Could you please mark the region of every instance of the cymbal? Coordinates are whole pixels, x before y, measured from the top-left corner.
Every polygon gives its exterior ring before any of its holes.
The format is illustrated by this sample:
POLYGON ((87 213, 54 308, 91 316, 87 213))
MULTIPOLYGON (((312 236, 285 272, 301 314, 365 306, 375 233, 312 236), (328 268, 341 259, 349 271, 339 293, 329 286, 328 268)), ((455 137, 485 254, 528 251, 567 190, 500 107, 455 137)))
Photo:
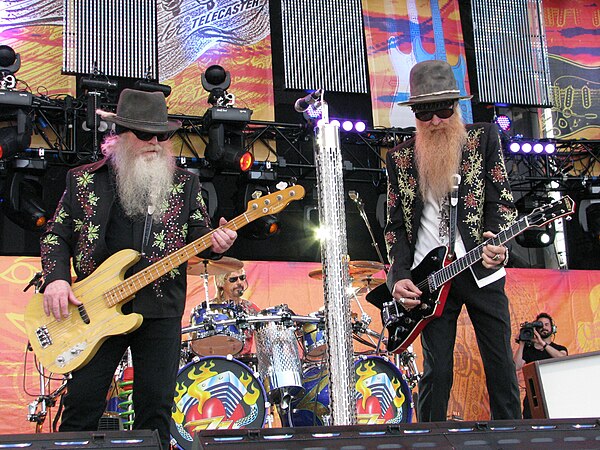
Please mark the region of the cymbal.
POLYGON ((386 282, 386 279, 377 278, 373 278, 369 276, 367 277, 353 279, 351 283, 352 287, 358 289, 355 291, 355 295, 361 295, 370 291, 376 287, 386 282))
POLYGON ((187 275, 201 275, 205 274, 212 275, 218 275, 236 271, 243 268, 243 262, 240 261, 234 258, 224 256, 218 260, 203 259, 196 257, 192 257, 188 262, 187 275))
MULTIPOLYGON (((350 261, 349 264, 349 274, 351 278, 356 279, 361 279, 372 275, 384 269, 384 265, 381 263, 369 261, 350 261)), ((316 269, 308 273, 310 277, 316 279, 322 279, 323 275, 322 269, 316 269)))

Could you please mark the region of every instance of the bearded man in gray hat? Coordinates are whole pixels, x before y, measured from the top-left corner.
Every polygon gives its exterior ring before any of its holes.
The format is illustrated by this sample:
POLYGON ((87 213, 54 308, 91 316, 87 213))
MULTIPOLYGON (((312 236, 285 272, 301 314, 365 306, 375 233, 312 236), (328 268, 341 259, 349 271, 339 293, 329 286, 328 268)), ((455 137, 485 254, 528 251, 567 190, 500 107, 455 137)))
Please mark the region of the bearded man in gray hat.
MULTIPOLYGON (((388 177, 388 219, 385 236, 391 266, 386 283, 400 306, 408 310, 424 307, 419 299, 422 292, 411 277, 411 270, 418 266, 430 251, 441 246, 448 246, 458 258, 512 224, 517 215, 508 181, 498 134, 494 124, 482 123, 464 126, 458 102, 461 98, 451 67, 446 62, 432 60, 415 64, 410 73, 410 99, 400 105, 411 107, 416 117, 416 136, 388 152, 386 161, 388 177), (456 208, 451 212, 450 197, 454 185, 458 185, 456 208), (452 233, 450 217, 455 211, 456 218, 452 233)), ((424 374, 419 383, 418 414, 419 421, 445 421, 453 377, 453 353, 459 314, 464 304, 473 324, 484 366, 492 419, 520 419, 519 393, 510 343, 511 330, 508 301, 504 291, 505 273, 508 251, 504 245, 484 245, 482 260, 453 278, 442 316, 427 324, 421 334, 424 358, 424 374)))
MULTIPOLYGON (((141 254, 141 259, 126 272, 127 278, 211 231, 209 217, 201 195, 199 179, 194 175, 175 166, 170 136, 182 123, 168 119, 166 102, 163 93, 124 89, 120 96, 116 113, 97 111, 99 115, 116 126, 102 144, 104 159, 95 163, 78 167, 69 171, 65 191, 54 215, 41 239, 41 251, 44 280, 44 311, 58 320, 65 320, 68 316, 68 304, 81 305, 71 289, 71 258, 78 281, 86 279, 110 256, 123 249, 135 249, 141 254)), ((135 412, 134 429, 158 430, 163 449, 169 447, 169 427, 180 354, 181 321, 186 299, 186 267, 185 263, 135 293, 135 297, 121 307, 123 314, 138 313, 144 317, 141 326, 130 333, 110 336, 88 363, 74 371, 68 382, 60 431, 96 430, 105 408, 108 389, 118 364, 129 346, 134 368, 133 403, 135 412)), ((236 232, 225 227, 226 221, 221 217, 219 228, 211 234, 210 247, 201 257, 216 257, 230 248, 237 236, 236 232)))

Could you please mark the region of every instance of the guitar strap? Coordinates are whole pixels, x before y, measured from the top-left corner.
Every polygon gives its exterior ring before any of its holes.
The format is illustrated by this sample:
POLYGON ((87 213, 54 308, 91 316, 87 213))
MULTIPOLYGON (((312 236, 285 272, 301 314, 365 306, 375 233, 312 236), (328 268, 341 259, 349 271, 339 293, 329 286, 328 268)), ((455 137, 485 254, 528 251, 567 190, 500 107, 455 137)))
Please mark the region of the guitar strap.
POLYGON ((461 176, 458 174, 454 174, 452 178, 453 178, 453 185, 452 190, 449 195, 450 199, 450 214, 449 235, 448 254, 448 258, 453 260, 455 257, 455 251, 454 251, 456 239, 457 227, 457 218, 458 200, 459 196, 458 193, 459 187, 461 180, 461 176))

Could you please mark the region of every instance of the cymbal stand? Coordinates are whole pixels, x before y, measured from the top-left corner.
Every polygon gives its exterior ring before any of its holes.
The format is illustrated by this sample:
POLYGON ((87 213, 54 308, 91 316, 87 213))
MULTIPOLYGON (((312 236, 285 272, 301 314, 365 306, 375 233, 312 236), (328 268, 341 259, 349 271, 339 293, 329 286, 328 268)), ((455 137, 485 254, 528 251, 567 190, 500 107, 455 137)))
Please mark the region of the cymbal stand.
POLYGON ((362 200, 360 197, 358 192, 353 190, 349 192, 349 197, 354 201, 362 219, 364 221, 371 238, 372 244, 377 254, 379 260, 384 266, 384 270, 387 274, 387 268, 386 268, 384 259, 378 245, 366 214, 362 200))
MULTIPOLYGON (((361 312, 361 324, 360 329, 362 333, 366 333, 366 331, 371 323, 372 319, 365 311, 354 289, 351 289, 351 295, 356 302, 361 312)), ((367 337, 375 347, 376 343, 367 332, 367 337)))

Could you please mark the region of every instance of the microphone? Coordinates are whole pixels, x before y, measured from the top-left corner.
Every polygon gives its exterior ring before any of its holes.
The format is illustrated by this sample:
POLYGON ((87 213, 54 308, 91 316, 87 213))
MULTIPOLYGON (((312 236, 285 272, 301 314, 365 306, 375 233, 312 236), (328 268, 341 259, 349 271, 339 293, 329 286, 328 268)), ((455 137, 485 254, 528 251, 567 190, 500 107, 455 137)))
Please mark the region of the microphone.
POLYGON ((238 289, 237 292, 239 297, 241 297, 243 294, 244 293, 244 289, 238 289))
POLYGON ((311 105, 320 100, 323 94, 323 89, 319 89, 314 92, 302 98, 298 99, 295 103, 294 107, 296 111, 302 113, 306 111, 309 107, 311 105))
POLYGON ((361 200, 359 195, 357 191, 352 190, 348 192, 349 196, 353 201, 359 205, 362 205, 362 200, 361 200))

